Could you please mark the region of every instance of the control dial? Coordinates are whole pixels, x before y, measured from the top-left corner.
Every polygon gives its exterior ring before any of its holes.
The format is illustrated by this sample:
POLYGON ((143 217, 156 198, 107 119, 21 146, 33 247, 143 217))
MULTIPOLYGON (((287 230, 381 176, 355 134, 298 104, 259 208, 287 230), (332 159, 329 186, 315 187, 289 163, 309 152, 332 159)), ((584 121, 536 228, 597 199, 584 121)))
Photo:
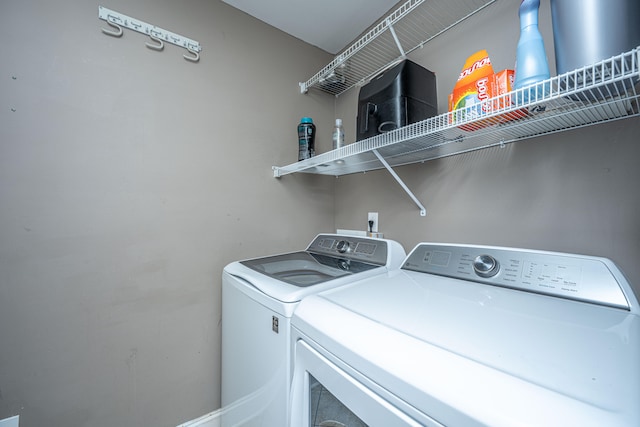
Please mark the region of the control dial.
POLYGON ((342 240, 337 243, 337 249, 339 253, 344 253, 348 251, 349 249, 349 242, 345 240, 342 240))
POLYGON ((499 269, 499 264, 497 260, 493 257, 489 255, 480 255, 475 258, 473 263, 473 267, 476 274, 481 277, 486 278, 493 277, 498 273, 499 269))

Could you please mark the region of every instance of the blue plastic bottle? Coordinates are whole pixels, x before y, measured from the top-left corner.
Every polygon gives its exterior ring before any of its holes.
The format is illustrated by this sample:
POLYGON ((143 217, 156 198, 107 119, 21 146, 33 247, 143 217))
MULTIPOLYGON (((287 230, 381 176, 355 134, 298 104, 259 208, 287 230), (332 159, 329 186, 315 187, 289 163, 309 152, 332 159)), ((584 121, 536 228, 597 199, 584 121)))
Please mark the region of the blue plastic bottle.
MULTIPOLYGON (((514 89, 520 89, 550 78, 550 73, 544 46, 543 39, 538 27, 538 13, 540 2, 539 0, 522 0, 519 10, 520 26, 520 37, 517 45, 514 89)), ((524 91, 523 97, 518 96, 517 102, 522 103, 539 99, 543 94, 542 90, 535 91, 533 89, 529 91, 524 91)))

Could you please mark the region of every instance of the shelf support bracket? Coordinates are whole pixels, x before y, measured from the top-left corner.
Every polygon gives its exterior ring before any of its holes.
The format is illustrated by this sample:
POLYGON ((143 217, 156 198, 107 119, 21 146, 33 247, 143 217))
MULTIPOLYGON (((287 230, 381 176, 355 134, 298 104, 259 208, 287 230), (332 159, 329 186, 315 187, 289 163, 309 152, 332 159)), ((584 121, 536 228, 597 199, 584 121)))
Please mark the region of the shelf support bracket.
POLYGON ((402 58, 406 57, 406 54, 398 37, 392 25, 390 20, 389 19, 387 20, 388 24, 388 28, 394 40, 402 58))
POLYGON ((422 204, 401 179, 388 163, 376 149, 373 149, 372 151, 378 159, 394 178, 414 202, 420 210, 420 216, 426 216, 426 208, 422 204))

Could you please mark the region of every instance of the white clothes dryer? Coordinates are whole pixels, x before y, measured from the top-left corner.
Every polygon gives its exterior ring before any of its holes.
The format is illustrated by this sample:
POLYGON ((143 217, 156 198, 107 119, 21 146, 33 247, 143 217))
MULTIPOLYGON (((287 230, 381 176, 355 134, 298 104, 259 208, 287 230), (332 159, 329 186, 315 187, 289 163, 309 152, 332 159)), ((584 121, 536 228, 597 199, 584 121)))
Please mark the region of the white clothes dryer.
POLYGON ((614 263, 605 258, 539 251, 482 246, 421 243, 411 252, 400 270, 305 298, 292 317, 292 341, 295 348, 290 427, 310 427, 322 421, 314 418, 313 394, 319 383, 366 426, 544 427, 631 427, 640 425, 640 309, 632 288, 614 263))
POLYGON ((226 266, 222 275, 222 401, 221 426, 250 426, 283 427, 287 424, 291 370, 290 319, 300 301, 309 295, 398 269, 407 254, 399 243, 391 240, 328 234, 321 234, 316 237, 305 250, 242 261, 233 262, 226 266))

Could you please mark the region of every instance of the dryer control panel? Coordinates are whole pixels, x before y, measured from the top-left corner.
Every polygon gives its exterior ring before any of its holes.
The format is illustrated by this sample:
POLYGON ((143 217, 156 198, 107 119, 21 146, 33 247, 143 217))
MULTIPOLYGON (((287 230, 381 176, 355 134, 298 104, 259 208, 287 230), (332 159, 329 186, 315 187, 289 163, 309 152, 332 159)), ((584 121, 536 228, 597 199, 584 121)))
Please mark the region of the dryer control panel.
POLYGON ((619 269, 609 259, 598 257, 552 252, 487 246, 434 244, 423 243, 415 247, 405 261, 402 268, 407 270, 450 277, 463 280, 476 282, 592 303, 630 310, 638 310, 638 303, 632 289, 619 269))

